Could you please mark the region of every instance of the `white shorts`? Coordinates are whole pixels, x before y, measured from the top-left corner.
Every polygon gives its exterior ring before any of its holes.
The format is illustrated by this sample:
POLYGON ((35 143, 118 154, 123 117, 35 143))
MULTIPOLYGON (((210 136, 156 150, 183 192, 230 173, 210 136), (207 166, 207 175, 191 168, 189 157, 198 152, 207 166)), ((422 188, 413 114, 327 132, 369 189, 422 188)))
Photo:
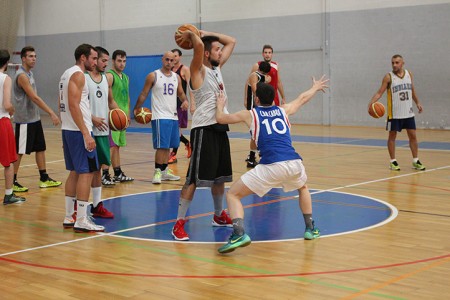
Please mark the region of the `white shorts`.
POLYGON ((287 192, 298 189, 305 185, 307 178, 306 172, 301 159, 297 159, 295 160, 283 161, 267 165, 259 164, 253 169, 241 176, 241 179, 246 186, 257 195, 261 197, 273 188, 282 186, 284 191, 287 192))

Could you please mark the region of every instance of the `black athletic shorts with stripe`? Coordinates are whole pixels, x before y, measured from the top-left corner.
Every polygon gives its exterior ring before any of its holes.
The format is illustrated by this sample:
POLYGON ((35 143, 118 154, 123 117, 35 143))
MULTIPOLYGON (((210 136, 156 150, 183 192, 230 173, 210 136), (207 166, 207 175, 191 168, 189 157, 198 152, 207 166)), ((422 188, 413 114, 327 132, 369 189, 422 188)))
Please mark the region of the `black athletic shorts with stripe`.
POLYGON ((214 184, 224 183, 232 181, 232 167, 230 151, 230 146, 227 131, 214 125, 191 129, 190 136, 190 140, 192 148, 192 154, 186 178, 186 184, 189 185, 193 183, 198 187, 210 187, 214 184))
POLYGON ((16 148, 18 154, 30 154, 33 152, 40 152, 46 150, 46 144, 42 124, 40 120, 33 123, 23 123, 25 124, 16 123, 15 132, 16 148))

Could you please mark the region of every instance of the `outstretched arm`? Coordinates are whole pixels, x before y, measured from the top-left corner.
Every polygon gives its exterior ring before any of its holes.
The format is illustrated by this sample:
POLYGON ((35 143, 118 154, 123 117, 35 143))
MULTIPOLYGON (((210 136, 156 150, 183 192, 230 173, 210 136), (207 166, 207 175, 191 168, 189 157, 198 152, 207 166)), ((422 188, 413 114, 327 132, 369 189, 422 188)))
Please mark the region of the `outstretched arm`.
POLYGON ((327 84, 329 80, 325 79, 325 75, 324 75, 318 80, 316 80, 313 76, 312 79, 313 83, 312 87, 308 90, 300 94, 297 98, 290 102, 286 104, 282 105, 288 115, 290 115, 296 113, 301 106, 305 104, 311 99, 313 98, 315 94, 319 91, 325 92, 325 89, 329 87, 328 86, 327 84))
POLYGON ((223 92, 221 91, 217 96, 216 119, 217 122, 221 124, 232 124, 241 122, 245 122, 250 128, 251 119, 251 115, 249 111, 247 110, 243 110, 232 114, 228 114, 224 113, 224 109, 226 102, 227 101, 223 92))

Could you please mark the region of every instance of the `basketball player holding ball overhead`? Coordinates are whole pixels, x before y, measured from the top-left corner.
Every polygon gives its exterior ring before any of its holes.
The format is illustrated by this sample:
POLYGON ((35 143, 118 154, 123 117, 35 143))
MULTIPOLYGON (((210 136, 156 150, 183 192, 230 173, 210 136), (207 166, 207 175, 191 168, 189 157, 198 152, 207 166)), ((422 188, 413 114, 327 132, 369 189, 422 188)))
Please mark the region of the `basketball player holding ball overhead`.
POLYGON ((175 36, 178 45, 188 41, 193 47, 193 56, 190 66, 191 79, 189 84, 196 103, 196 109, 193 115, 192 120, 190 141, 192 146, 192 154, 185 183, 182 189, 179 202, 177 220, 172 230, 173 239, 184 241, 190 238, 184 228, 186 221, 186 215, 197 187, 210 187, 214 205, 214 215, 212 221, 212 226, 233 227, 230 217, 223 209, 225 182, 232 182, 232 169, 230 151, 230 146, 227 133, 228 129, 227 125, 218 124, 215 117, 217 96, 220 92, 226 93, 220 68, 227 62, 233 51, 236 43, 236 39, 228 35, 200 30, 201 37, 189 30, 175 36))
POLYGON ((402 131, 402 129, 406 129, 413 158, 412 167, 417 170, 425 170, 425 166, 420 161, 418 157, 418 143, 416 135, 416 127, 413 106, 413 100, 420 114, 424 110, 416 94, 413 82, 413 74, 404 68, 404 61, 402 55, 396 54, 391 59, 392 67, 392 71, 386 74, 383 79, 381 86, 369 103, 368 108, 369 112, 372 104, 376 102, 382 97, 383 93, 387 90, 387 106, 388 116, 386 128, 389 132, 387 144, 390 157, 390 170, 400 171, 400 167, 395 156, 395 145, 397 133, 402 131))

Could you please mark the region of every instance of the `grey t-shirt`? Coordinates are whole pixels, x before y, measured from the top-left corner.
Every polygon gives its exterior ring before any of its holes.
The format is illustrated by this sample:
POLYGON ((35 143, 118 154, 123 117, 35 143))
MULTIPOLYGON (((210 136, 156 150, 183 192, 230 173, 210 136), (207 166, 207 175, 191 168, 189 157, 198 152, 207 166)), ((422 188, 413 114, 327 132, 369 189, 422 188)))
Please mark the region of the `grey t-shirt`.
POLYGON ((40 120, 40 110, 38 106, 30 99, 28 97, 24 90, 20 87, 17 82, 19 75, 24 74, 27 76, 34 91, 37 92, 36 86, 33 74, 31 71, 28 74, 21 66, 17 71, 14 78, 13 83, 13 104, 15 108, 14 119, 14 123, 32 123, 36 122, 40 120))

